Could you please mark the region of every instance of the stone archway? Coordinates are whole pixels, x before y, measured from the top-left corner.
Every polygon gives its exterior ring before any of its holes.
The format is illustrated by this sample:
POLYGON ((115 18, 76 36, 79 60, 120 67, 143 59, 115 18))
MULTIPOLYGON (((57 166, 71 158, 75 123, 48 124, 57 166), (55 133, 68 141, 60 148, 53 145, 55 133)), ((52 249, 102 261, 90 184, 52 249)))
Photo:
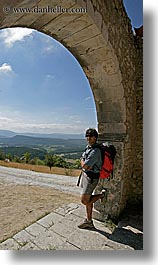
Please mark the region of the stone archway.
MULTIPOLYGON (((82 67, 90 83, 96 106, 98 122, 99 138, 100 141, 105 140, 112 141, 115 145, 117 149, 117 157, 114 178, 108 185, 110 190, 109 199, 105 206, 101 208, 100 205, 95 205, 99 213, 98 218, 103 219, 105 215, 109 214, 114 217, 118 216, 121 211, 129 199, 142 199, 142 165, 137 167, 138 161, 135 156, 136 148, 136 142, 140 144, 139 150, 140 162, 142 158, 142 133, 137 134, 136 129, 139 121, 139 126, 142 122, 138 117, 137 113, 138 105, 137 89, 136 84, 138 80, 137 70, 140 63, 141 57, 132 32, 130 24, 121 0, 113 1, 106 0, 104 1, 97 0, 93 1, 77 0, 67 0, 53 1, 53 5, 47 0, 22 1, 16 0, 12 3, 11 1, 2 0, 0 4, 0 28, 15 27, 25 27, 35 29, 55 38, 71 51, 82 67), (73 9, 75 13, 66 13, 65 8, 73 9), (59 12, 51 12, 52 8, 58 8, 59 12), (137 184, 137 192, 133 188, 137 184)), ((139 77, 141 69, 139 69, 139 77)))

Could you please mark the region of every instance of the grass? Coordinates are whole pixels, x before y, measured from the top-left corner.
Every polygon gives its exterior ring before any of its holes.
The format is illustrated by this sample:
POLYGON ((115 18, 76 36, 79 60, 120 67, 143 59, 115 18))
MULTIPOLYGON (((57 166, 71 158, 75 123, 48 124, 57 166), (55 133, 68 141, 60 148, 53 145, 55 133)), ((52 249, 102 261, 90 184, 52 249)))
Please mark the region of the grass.
POLYGON ((104 223, 105 227, 109 228, 112 232, 114 231, 117 226, 116 225, 113 221, 112 219, 108 218, 104 223))

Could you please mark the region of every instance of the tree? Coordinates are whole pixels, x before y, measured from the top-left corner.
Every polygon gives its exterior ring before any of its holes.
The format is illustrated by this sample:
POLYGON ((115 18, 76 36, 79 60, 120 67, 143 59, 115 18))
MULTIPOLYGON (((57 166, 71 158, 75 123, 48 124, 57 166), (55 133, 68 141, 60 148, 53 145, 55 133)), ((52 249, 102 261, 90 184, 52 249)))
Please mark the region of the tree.
POLYGON ((9 154, 6 154, 6 158, 10 160, 8 161, 12 161, 13 158, 11 153, 7 153, 9 154))
POLYGON ((27 153, 24 153, 25 161, 27 164, 29 162, 31 155, 29 152, 25 152, 27 153))
POLYGON ((5 155, 4 152, 0 151, 0 160, 4 160, 5 159, 5 155))
POLYGON ((48 154, 47 154, 45 158, 45 162, 47 166, 49 166, 51 172, 51 169, 54 164, 54 155, 48 154))
POLYGON ((75 170, 76 169, 80 169, 81 167, 81 163, 80 159, 76 159, 74 165, 75 170))
POLYGON ((16 155, 15 154, 13 159, 15 163, 16 162, 20 163, 21 161, 19 156, 16 155))
POLYGON ((68 164, 65 160, 65 159, 59 156, 54 156, 54 166, 59 167, 63 167, 61 168, 68 167, 68 164))

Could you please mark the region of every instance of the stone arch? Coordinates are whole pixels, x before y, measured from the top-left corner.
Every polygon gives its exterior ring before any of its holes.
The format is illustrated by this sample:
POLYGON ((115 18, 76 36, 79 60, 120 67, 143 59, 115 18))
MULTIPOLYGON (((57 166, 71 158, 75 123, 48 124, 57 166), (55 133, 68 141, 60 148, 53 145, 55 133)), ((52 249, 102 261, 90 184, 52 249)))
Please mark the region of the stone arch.
MULTIPOLYGON (((135 40, 133 36, 130 24, 121 0, 114 1, 104 0, 106 1, 94 0, 87 1, 83 0, 67 0, 53 1, 53 6, 50 7, 50 1, 45 0, 23 1, 16 0, 10 6, 10 11, 7 15, 4 13, 5 1, 2 0, 0 4, 3 8, 0 14, 0 28, 15 27, 23 27, 32 28, 51 36, 63 44, 76 58, 82 67, 90 83, 96 106, 98 123, 99 141, 106 140, 112 141, 116 145, 118 152, 115 170, 115 176, 110 185, 110 190, 109 201, 103 207, 96 205, 100 219, 103 219, 105 215, 118 216, 121 211, 124 207, 128 199, 133 196, 131 178, 135 173, 136 163, 134 153, 134 144, 137 137, 135 129, 137 120, 136 117, 137 101, 135 91, 135 86, 137 78, 136 73, 136 66, 139 59, 135 44, 135 40), (70 13, 62 12, 61 8, 76 8, 78 12, 82 7, 82 12, 70 13), (52 13, 50 8, 60 6, 60 12, 52 13), (43 7, 47 8, 44 13, 39 9, 43 7)), ((142 182, 140 181, 139 197, 141 197, 142 182)), ((100 187, 106 185, 103 182, 100 187)))

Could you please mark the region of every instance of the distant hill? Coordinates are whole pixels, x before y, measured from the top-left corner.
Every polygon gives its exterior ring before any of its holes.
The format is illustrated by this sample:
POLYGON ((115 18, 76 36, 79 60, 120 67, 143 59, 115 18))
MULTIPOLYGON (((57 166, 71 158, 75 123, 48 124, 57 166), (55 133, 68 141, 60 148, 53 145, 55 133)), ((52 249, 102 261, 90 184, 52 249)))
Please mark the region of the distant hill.
POLYGON ((47 154, 46 150, 37 149, 33 148, 25 147, 1 147, 0 150, 1 151, 6 154, 11 154, 13 156, 23 157, 26 152, 30 153, 30 158, 33 159, 35 157, 39 157, 39 159, 45 159, 45 155, 47 154))
POLYGON ((2 138, 7 137, 12 137, 16 135, 16 133, 12 131, 6 130, 0 130, 0 138, 4 137, 2 138))
POLYGON ((56 133, 48 134, 32 133, 20 133, 7 130, 0 130, 0 138, 13 137, 17 135, 27 136, 41 138, 49 138, 66 139, 84 139, 84 134, 70 134, 56 133))
POLYGON ((28 147, 37 146, 55 146, 70 147, 81 146, 79 147, 85 146, 86 142, 85 139, 69 139, 51 138, 45 138, 33 137, 21 135, 16 135, 12 137, 1 137, 0 139, 0 143, 1 145, 14 146, 30 146, 28 147))

